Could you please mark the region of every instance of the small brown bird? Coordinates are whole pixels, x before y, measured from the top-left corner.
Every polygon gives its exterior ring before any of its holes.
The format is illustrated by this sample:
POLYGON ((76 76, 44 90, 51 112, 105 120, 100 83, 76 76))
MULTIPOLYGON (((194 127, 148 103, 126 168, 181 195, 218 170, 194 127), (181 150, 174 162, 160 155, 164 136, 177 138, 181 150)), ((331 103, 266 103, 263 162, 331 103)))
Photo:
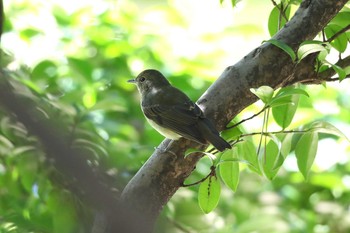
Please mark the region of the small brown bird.
POLYGON ((186 94, 171 85, 168 81, 159 71, 150 69, 142 72, 135 78, 137 79, 128 80, 128 82, 136 84, 141 96, 141 106, 144 114, 151 126, 164 136, 177 141, 180 137, 184 137, 202 144, 210 143, 221 152, 228 148, 230 149, 231 145, 222 138, 210 120, 204 116, 202 111, 197 104, 193 103, 186 94))

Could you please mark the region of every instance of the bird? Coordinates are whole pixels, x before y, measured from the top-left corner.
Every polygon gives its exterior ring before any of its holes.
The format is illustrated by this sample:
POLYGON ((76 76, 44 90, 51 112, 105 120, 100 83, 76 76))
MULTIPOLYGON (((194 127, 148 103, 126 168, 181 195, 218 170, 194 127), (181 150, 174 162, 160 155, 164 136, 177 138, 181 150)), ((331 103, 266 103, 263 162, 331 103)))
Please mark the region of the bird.
POLYGON ((162 73, 154 69, 148 69, 143 71, 134 79, 128 80, 128 82, 136 84, 138 90, 141 96, 141 108, 149 124, 161 134, 167 138, 174 140, 177 140, 183 137, 201 144, 211 143, 216 149, 222 152, 226 149, 231 149, 231 145, 220 136, 220 134, 211 121, 211 120, 206 117, 200 107, 195 103, 183 92, 170 84, 168 80, 164 77, 162 73))

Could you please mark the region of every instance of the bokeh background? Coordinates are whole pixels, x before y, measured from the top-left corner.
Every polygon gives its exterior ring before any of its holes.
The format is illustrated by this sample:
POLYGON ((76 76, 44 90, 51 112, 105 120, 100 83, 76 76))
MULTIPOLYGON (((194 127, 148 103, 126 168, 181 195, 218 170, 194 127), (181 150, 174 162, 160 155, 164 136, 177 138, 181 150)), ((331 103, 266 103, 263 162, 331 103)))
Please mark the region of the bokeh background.
MULTIPOLYGON (((233 8, 230 1, 196 0, 140 1, 44 0, 5 0, 5 31, 2 37, 2 66, 15 73, 14 78, 56 109, 77 138, 76 145, 92 148, 96 156, 91 160, 102 166, 121 189, 144 163, 163 138, 146 123, 139 106, 139 96, 135 87, 126 82, 145 68, 154 68, 163 72, 175 86, 183 90, 194 100, 198 99, 217 78, 227 66, 234 64, 265 40, 269 40, 268 19, 274 4, 267 0, 242 0, 233 8)), ((157 224, 156 232, 200 232, 207 233, 290 232, 341 233, 350 232, 350 146, 346 138, 326 137, 319 142, 318 153, 309 179, 305 180, 298 170, 294 154, 290 155, 274 180, 270 181, 242 166, 239 185, 236 194, 224 187, 219 204, 215 211, 205 215, 198 206, 197 199, 198 186, 180 189, 165 207, 157 224)), ((12 120, 5 112, 0 111, 0 232, 85 232, 81 216, 90 214, 74 196, 55 182, 57 176, 44 161, 43 152, 34 147, 35 141, 22 126, 12 120)), ((296 116, 290 128, 294 128, 319 119, 329 121, 350 138, 350 80, 323 85, 305 87, 310 94, 309 98, 302 96, 296 116)), ((210 162, 203 158, 187 182, 197 181, 209 173, 210 162)), ((263 120, 257 117, 242 126, 245 132, 259 132, 263 120)), ((242 112, 237 119, 245 118, 257 112, 264 106, 258 102, 242 112)), ((337 53, 332 53, 329 57, 330 62, 337 60, 337 53)), ((271 122, 270 129, 278 129, 277 125, 271 122)))

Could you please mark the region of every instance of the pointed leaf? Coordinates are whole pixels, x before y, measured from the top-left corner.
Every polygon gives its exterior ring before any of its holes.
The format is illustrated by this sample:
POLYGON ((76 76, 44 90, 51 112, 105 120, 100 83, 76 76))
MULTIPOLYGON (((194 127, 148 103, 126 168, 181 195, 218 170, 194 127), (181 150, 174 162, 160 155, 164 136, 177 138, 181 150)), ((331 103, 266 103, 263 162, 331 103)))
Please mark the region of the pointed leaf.
POLYGON ((284 101, 288 102, 292 102, 294 104, 289 104, 272 107, 272 113, 276 123, 284 129, 288 127, 292 121, 296 111, 298 104, 299 100, 299 96, 297 95, 292 95, 288 96, 282 97, 284 101))
POLYGON ((293 133, 290 133, 286 134, 282 141, 281 150, 281 155, 285 158, 287 157, 291 150, 292 146, 293 133))
POLYGON ((270 40, 265 41, 268 42, 283 50, 285 52, 291 57, 292 61, 295 61, 296 59, 296 55, 292 48, 285 43, 279 40, 274 39, 270 39, 270 40))
POLYGON ((261 173, 258 162, 258 157, 256 153, 256 149, 252 141, 244 141, 241 143, 237 144, 238 152, 239 156, 243 158, 243 160, 247 160, 249 163, 248 167, 253 171, 259 174, 261 174, 261 173))
MULTIPOLYGON (((239 137, 242 133, 242 132, 239 127, 238 125, 237 127, 235 127, 231 129, 225 130, 221 132, 221 136, 227 140, 235 140, 239 138, 239 137)), ((228 127, 230 126, 229 124, 228 127)), ((231 125, 233 125, 232 123, 231 125)))
POLYGON ((305 133, 300 139, 297 144, 295 149, 295 153, 297 160, 298 167, 300 171, 303 175, 306 180, 308 177, 309 171, 314 161, 317 152, 318 142, 318 134, 316 133, 305 133))
POLYGON ((280 89, 277 93, 275 97, 272 99, 277 99, 281 97, 292 95, 298 94, 300 95, 304 95, 308 97, 309 97, 309 94, 304 90, 300 88, 297 88, 293 86, 288 86, 290 87, 285 87, 280 89))
POLYGON ((302 43, 298 50, 297 54, 298 56, 298 60, 299 62, 303 59, 310 54, 318 52, 326 51, 327 53, 327 49, 323 46, 323 42, 317 41, 307 41, 303 43, 302 43))
POLYGON ((210 177, 200 184, 198 195, 198 197, 199 205, 203 212, 207 214, 211 212, 217 205, 219 201, 221 190, 221 188, 219 180, 214 176, 210 176, 210 177))
MULTIPOLYGON (((229 187, 232 191, 236 191, 239 180, 239 163, 237 162, 233 162, 229 161, 231 162, 225 162, 220 164, 220 174, 221 178, 227 187, 229 187)), ((227 161, 230 159, 234 159, 238 157, 238 151, 237 147, 236 147, 231 150, 227 150, 222 156, 221 158, 223 161, 227 161)))
POLYGON ((310 130, 311 132, 315 132, 329 134, 335 135, 339 137, 344 138, 349 141, 350 141, 344 133, 342 132, 337 128, 328 122, 322 121, 316 121, 310 126, 310 130))
POLYGON ((251 88, 250 91, 254 94, 266 104, 271 100, 274 93, 274 89, 268 86, 262 86, 258 88, 251 88))
MULTIPOLYGON (((273 36, 285 25, 286 21, 284 17, 282 17, 280 12, 279 8, 281 8, 281 4, 279 4, 277 8, 277 6, 274 7, 269 16, 268 23, 268 29, 271 37, 273 36)), ((290 14, 290 8, 289 6, 285 12, 285 14, 288 18, 290 14)))
POLYGON ((275 177, 278 171, 277 167, 276 169, 276 164, 278 160, 280 152, 277 144, 272 140, 270 140, 267 145, 265 149, 266 155, 266 159, 262 165, 266 177, 271 180, 275 177))
POLYGON ((346 71, 342 68, 334 64, 331 64, 332 68, 336 71, 339 77, 339 81, 342 81, 346 76, 346 71))
MULTIPOLYGON (((346 50, 348 42, 347 35, 344 33, 342 33, 332 41, 330 42, 333 47, 341 53, 342 53, 346 50)), ((327 39, 331 38, 332 36, 341 30, 342 30, 342 27, 338 25, 334 24, 328 24, 324 29, 327 39)))

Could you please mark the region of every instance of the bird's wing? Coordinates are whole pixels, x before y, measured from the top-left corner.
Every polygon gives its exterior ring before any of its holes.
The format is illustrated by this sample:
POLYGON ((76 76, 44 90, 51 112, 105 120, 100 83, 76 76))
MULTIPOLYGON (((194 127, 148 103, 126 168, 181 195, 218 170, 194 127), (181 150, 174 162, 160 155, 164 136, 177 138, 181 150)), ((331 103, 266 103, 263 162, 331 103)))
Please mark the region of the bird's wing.
POLYGON ((197 123, 199 119, 204 117, 201 110, 196 104, 191 101, 187 101, 183 103, 175 105, 168 106, 164 105, 159 105, 143 106, 142 108, 145 115, 150 119, 154 121, 158 124, 175 132, 183 136, 201 143, 205 143, 206 141, 203 137, 198 129, 197 123))

